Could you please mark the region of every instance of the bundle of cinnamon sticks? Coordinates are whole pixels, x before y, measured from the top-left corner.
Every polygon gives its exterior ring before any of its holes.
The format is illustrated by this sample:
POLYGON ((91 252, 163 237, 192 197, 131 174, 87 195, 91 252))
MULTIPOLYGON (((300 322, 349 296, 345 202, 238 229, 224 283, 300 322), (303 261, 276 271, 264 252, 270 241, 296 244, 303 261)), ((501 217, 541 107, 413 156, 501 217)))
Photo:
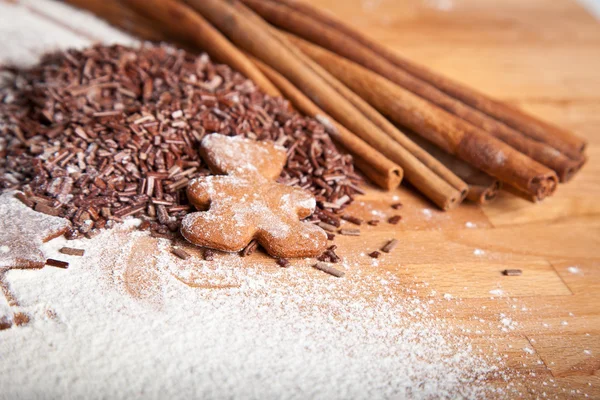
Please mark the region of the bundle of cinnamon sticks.
POLYGON ((334 17, 308 4, 295 0, 65 0, 95 13, 112 23, 148 39, 173 40, 205 51, 217 60, 228 64, 253 80, 267 94, 284 96, 301 112, 319 119, 337 142, 354 156, 358 167, 378 186, 389 190, 398 186, 403 176, 419 191, 442 209, 453 209, 466 198, 481 203, 494 199, 502 183, 512 192, 537 202, 553 194, 559 182, 568 182, 585 163, 585 141, 572 133, 544 122, 418 65, 387 49, 334 17))

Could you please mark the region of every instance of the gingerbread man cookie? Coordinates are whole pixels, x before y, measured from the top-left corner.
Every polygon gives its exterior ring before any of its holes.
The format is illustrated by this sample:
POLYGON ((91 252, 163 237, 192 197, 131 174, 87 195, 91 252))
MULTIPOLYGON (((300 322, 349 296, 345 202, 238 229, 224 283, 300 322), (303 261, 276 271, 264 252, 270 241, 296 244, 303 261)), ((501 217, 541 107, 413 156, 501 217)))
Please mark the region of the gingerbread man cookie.
POLYGON ((229 252, 241 251, 253 239, 257 240, 270 255, 277 257, 312 257, 320 255, 326 249, 327 239, 326 233, 316 225, 300 221, 313 213, 316 206, 315 198, 306 191, 274 182, 280 174, 286 162, 286 149, 264 142, 259 142, 239 137, 229 137, 217 134, 211 134, 202 139, 200 153, 214 173, 227 175, 216 175, 199 178, 191 182, 187 189, 188 200, 200 211, 189 214, 183 219, 181 230, 183 236, 193 244, 229 252))
POLYGON ((4 296, 12 297, 8 287, 4 280, 4 275, 9 269, 42 268, 45 264, 45 258, 41 248, 42 244, 65 233, 70 227, 69 221, 63 218, 56 217, 37 212, 23 204, 15 196, 15 192, 8 192, 0 195, 0 330, 8 328, 16 321, 17 314, 13 315, 12 306, 16 305, 14 299, 10 300, 4 296))

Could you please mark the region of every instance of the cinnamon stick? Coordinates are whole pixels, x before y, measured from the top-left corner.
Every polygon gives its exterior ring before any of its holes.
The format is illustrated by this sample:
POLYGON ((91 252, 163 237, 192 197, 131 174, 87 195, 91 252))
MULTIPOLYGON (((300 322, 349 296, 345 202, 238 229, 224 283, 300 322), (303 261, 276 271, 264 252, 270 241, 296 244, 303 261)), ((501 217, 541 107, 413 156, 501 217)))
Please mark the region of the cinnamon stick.
POLYGON ((254 59, 254 61, 261 70, 278 88, 283 94, 299 111, 320 121, 325 127, 331 137, 354 157, 354 163, 371 181, 386 190, 391 190, 398 187, 403 177, 402 169, 345 128, 330 117, 284 77, 260 61, 254 59))
POLYGON ((160 41, 165 39, 165 35, 153 25, 153 21, 140 15, 116 0, 63 0, 67 3, 77 7, 88 11, 105 20, 111 24, 125 31, 135 35, 145 40, 154 41, 160 41))
POLYGON ((572 160, 544 143, 531 139, 520 132, 474 108, 456 99, 429 83, 398 67, 388 60, 350 36, 307 15, 296 12, 288 6, 269 0, 241 0, 270 22, 355 62, 379 74, 410 91, 446 110, 466 120, 503 141, 523 153, 556 171, 562 181, 568 180, 578 171, 585 161, 582 157, 572 160))
POLYGON ((327 113, 374 148, 402 167, 407 177, 417 174, 428 177, 420 180, 412 178, 411 182, 437 205, 445 210, 454 207, 462 201, 462 194, 421 164, 414 156, 384 133, 349 102, 306 65, 291 51, 271 34, 269 26, 257 16, 248 18, 247 14, 252 12, 236 1, 231 2, 216 0, 185 0, 240 47, 281 74, 304 93, 327 113))
POLYGON ((294 40, 294 44, 372 105, 397 123, 407 127, 449 153, 454 155, 481 170, 536 197, 540 200, 552 194, 556 189, 558 178, 554 172, 485 132, 373 72, 355 63, 317 46, 301 40, 294 40))
POLYGON ((413 141, 442 163, 468 184, 468 190, 467 199, 478 204, 484 204, 489 202, 496 198, 502 185, 500 181, 481 171, 476 169, 465 162, 445 152, 438 147, 419 136, 414 134, 409 136, 413 141))
POLYGON ((459 100, 489 115, 513 128, 527 136, 549 145, 575 160, 581 159, 586 146, 586 141, 573 133, 543 121, 514 107, 493 99, 476 90, 436 73, 425 67, 405 58, 376 42, 331 14, 322 11, 306 3, 294 0, 277 0, 295 11, 305 14, 314 20, 331 27, 367 47, 398 67, 425 81, 426 81, 459 100))
POLYGON ((176 0, 121 0, 134 10, 151 19, 161 24, 161 28, 165 29, 168 34, 189 42, 195 46, 207 52, 212 58, 229 65, 253 81, 267 94, 271 96, 279 96, 280 92, 276 88, 241 51, 199 14, 189 7, 176 0))
POLYGON ((412 154, 425 166, 462 193, 466 194, 468 190, 468 185, 442 163, 428 153, 416 144, 367 102, 351 90, 326 70, 303 53, 290 41, 284 33, 273 28, 272 32, 281 41, 296 55, 316 73, 335 89, 337 92, 348 100, 370 120, 385 133, 397 142, 412 154))

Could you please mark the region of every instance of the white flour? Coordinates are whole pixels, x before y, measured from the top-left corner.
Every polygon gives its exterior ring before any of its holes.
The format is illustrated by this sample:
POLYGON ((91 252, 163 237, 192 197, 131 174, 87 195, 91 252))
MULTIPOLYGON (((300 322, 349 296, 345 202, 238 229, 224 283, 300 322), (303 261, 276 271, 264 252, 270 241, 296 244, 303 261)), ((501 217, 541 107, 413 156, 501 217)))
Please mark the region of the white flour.
MULTIPOLYGON (((12 270, 6 276, 20 304, 19 310, 32 316, 31 324, 0 331, 0 398, 134 398, 270 398, 481 398, 485 393, 483 380, 496 370, 474 354, 466 340, 444 333, 445 326, 430 315, 426 304, 416 297, 395 294, 402 283, 391 273, 382 278, 353 271, 343 279, 337 279, 308 267, 281 268, 260 266, 247 267, 238 256, 218 255, 212 275, 235 272, 238 288, 215 290, 186 287, 171 271, 190 263, 173 257, 164 244, 158 253, 159 302, 134 300, 119 282, 134 241, 144 239, 142 233, 128 234, 122 229, 115 232, 106 232, 92 240, 67 241, 61 238, 48 243, 44 249, 47 256, 70 261, 69 269, 46 268, 34 271, 12 270), (87 250, 84 257, 66 256, 57 252, 64 244, 87 250)), ((152 268, 152 254, 136 261, 144 268, 152 268)))

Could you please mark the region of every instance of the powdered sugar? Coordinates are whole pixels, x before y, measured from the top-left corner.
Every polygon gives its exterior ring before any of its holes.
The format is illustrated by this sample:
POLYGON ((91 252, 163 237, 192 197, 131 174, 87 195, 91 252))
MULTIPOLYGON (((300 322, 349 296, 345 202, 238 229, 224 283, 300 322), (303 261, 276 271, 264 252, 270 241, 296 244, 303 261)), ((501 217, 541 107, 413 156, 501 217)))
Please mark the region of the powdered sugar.
POLYGON ((124 44, 133 44, 138 42, 129 36, 118 31, 99 19, 91 15, 55 1, 41 0, 21 0, 15 3, 0 1, 0 41, 2 48, 0 55, 0 63, 4 64, 31 65, 37 62, 40 54, 65 47, 82 48, 88 46, 95 40, 101 40, 105 42, 118 42, 124 44), (52 18, 63 20, 66 12, 70 13, 69 23, 82 31, 89 32, 95 32, 95 36, 87 36, 52 22, 47 18, 40 18, 38 14, 43 13, 52 18))
POLYGON ((427 398, 456 397, 479 398, 486 393, 480 380, 496 370, 474 354, 468 340, 445 333, 445 325, 431 317, 427 305, 409 294, 397 295, 401 283, 391 272, 377 277, 345 265, 346 278, 334 279, 310 268, 308 259, 295 261, 290 269, 276 268, 271 260, 261 262, 260 254, 250 262, 234 255, 218 253, 214 262, 203 261, 196 255, 184 262, 169 253, 170 243, 124 226, 104 232, 95 238, 69 242, 69 246, 87 249, 83 257, 70 257, 57 252, 66 242, 62 237, 43 246, 46 256, 70 261, 69 269, 44 268, 38 271, 9 271, 7 278, 21 304, 19 310, 32 316, 29 325, 0 332, 3 345, 0 381, 3 396, 34 398, 60 397, 113 398, 149 397, 258 398, 427 398))

